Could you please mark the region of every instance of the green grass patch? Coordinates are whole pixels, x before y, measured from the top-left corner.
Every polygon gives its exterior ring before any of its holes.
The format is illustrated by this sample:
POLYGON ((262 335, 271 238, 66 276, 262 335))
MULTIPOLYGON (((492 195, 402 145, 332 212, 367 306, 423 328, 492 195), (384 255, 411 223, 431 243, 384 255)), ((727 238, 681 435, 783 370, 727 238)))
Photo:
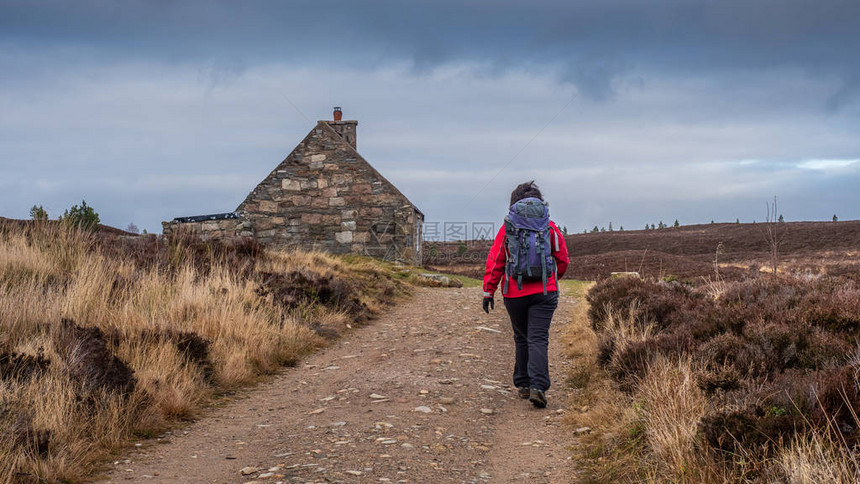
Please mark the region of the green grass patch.
POLYGON ((594 281, 587 281, 571 279, 562 279, 560 282, 560 289, 563 294, 579 298, 584 298, 589 289, 594 285, 594 281))

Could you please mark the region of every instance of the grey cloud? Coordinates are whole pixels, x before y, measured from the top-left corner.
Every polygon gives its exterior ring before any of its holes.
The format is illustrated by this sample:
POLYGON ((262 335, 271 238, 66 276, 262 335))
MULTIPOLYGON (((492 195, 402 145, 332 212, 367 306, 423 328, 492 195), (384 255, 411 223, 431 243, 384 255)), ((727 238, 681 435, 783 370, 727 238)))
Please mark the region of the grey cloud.
POLYGON ((279 62, 325 65, 340 64, 355 68, 373 68, 392 62, 409 61, 417 74, 453 62, 487 62, 499 69, 546 65, 560 66, 558 80, 575 84, 584 94, 598 100, 611 98, 615 78, 626 73, 708 72, 731 81, 733 73, 778 68, 805 69, 811 76, 841 78, 847 87, 835 92, 826 106, 831 109, 853 100, 856 90, 851 88, 860 70, 854 59, 860 43, 860 4, 850 0, 819 1, 793 0, 698 2, 667 0, 658 2, 592 1, 493 1, 459 2, 444 0, 423 3, 382 0, 349 3, 330 1, 275 2, 184 1, 155 3, 142 0, 118 3, 87 0, 76 2, 7 0, 0 5, 0 38, 7 43, 35 47, 65 44, 98 49, 94 55, 134 56, 182 61, 218 58, 240 59, 251 64, 279 62))
POLYGON ((853 2, 574 2, 288 2, 53 2, 0 2, 0 215, 24 217, 32 203, 44 203, 55 213, 85 198, 99 209, 108 223, 121 226, 131 221, 152 231, 173 216, 229 210, 298 143, 317 118, 329 117, 331 105, 344 105, 346 116, 359 118, 359 150, 433 219, 495 220, 500 218, 512 185, 536 178, 550 197, 554 216, 573 230, 611 222, 635 229, 646 222, 679 218, 683 223, 756 218, 764 201, 778 194, 788 218, 858 217, 857 169, 800 170, 798 166, 811 159, 860 159, 860 114, 856 102, 858 5, 853 2), (578 97, 481 194, 475 195, 550 119, 575 92, 578 97))

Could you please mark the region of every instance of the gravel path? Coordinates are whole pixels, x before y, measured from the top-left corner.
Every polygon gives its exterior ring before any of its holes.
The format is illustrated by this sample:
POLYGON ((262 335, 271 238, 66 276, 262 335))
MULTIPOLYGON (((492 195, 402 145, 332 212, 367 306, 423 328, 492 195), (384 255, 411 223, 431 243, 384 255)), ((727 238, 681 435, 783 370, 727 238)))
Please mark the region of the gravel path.
POLYGON ((551 369, 554 387, 548 392, 549 407, 540 411, 517 397, 510 381, 513 364, 513 342, 507 315, 500 301, 488 317, 480 309, 481 289, 418 289, 414 297, 400 304, 366 326, 347 333, 342 339, 247 393, 243 398, 208 413, 204 418, 157 440, 148 441, 115 463, 108 482, 222 483, 373 482, 443 483, 452 482, 570 482, 574 480, 569 448, 574 442, 573 431, 562 424, 564 401, 559 331, 568 318, 575 299, 563 296, 551 332, 551 369))

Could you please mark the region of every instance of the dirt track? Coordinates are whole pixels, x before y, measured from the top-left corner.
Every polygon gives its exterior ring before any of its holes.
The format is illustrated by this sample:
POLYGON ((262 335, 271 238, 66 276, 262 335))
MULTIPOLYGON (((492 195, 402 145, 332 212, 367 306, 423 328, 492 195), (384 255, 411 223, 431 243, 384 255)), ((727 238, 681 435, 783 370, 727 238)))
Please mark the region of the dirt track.
POLYGON ((513 362, 513 340, 501 300, 489 317, 480 310, 480 288, 467 289, 419 289, 411 300, 403 302, 369 325, 349 333, 338 342, 251 391, 246 396, 159 440, 149 441, 116 463, 108 477, 110 482, 180 482, 195 483, 292 482, 513 482, 528 478, 529 482, 570 482, 574 480, 568 448, 573 443, 572 430, 562 425, 564 401, 559 333, 575 300, 563 295, 552 330, 551 356, 553 387, 548 393, 549 407, 541 411, 515 396, 510 380, 513 362), (245 476, 239 471, 249 467, 260 469, 245 476))

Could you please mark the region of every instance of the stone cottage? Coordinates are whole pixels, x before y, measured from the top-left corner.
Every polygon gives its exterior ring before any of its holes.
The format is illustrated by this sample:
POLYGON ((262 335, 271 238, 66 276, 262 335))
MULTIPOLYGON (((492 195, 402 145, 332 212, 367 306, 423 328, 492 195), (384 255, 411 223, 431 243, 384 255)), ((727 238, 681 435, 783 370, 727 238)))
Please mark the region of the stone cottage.
POLYGON ((320 121, 296 147, 246 198, 234 212, 194 217, 181 217, 163 223, 164 234, 168 236, 179 230, 193 232, 206 239, 216 238, 251 237, 270 247, 312 249, 336 253, 355 253, 417 265, 421 265, 423 214, 413 203, 376 170, 357 151, 356 120, 342 120, 340 108, 335 107, 333 121, 320 121))

